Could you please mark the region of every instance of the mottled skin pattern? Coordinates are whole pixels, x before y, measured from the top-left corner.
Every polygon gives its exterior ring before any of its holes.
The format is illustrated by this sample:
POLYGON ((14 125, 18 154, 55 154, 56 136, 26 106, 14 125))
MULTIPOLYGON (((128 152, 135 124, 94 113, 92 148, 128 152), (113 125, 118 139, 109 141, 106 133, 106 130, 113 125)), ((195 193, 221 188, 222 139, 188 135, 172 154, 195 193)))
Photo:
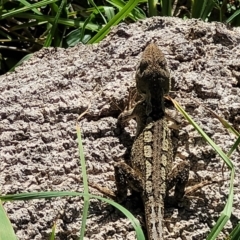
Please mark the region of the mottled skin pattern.
POLYGON ((148 124, 134 143, 131 154, 131 167, 139 172, 142 181, 141 185, 143 186, 142 197, 145 208, 145 215, 147 228, 149 239, 163 239, 162 233, 163 235, 162 223, 164 211, 164 199, 166 195, 166 183, 167 177, 171 169, 173 156, 170 133, 166 121, 163 119, 148 124))
POLYGON ((183 162, 179 165, 171 172, 173 159, 171 135, 164 116, 164 102, 163 95, 169 91, 170 81, 169 71, 166 68, 166 61, 162 53, 155 44, 150 44, 146 47, 136 73, 136 81, 138 93, 142 96, 142 100, 138 102, 132 110, 120 114, 119 121, 125 121, 135 117, 137 124, 137 129, 136 138, 133 145, 131 153, 131 159, 130 166, 123 162, 115 164, 115 173, 117 192, 120 200, 124 198, 127 191, 127 187, 137 191, 141 192, 145 208, 145 214, 148 240, 160 240, 164 239, 163 232, 164 200, 169 189, 175 186, 175 197, 177 203, 184 195, 184 189, 188 180, 189 170, 189 163, 183 162))

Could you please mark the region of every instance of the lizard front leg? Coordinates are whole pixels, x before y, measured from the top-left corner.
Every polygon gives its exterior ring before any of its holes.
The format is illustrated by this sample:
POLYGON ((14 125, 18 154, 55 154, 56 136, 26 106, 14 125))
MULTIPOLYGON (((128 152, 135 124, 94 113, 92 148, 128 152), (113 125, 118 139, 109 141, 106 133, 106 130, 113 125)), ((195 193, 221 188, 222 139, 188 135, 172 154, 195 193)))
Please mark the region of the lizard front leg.
POLYGON ((145 102, 147 101, 139 101, 131 110, 127 111, 125 111, 119 115, 118 119, 120 122, 124 122, 128 121, 133 118, 135 118, 137 123, 137 128, 135 137, 136 139, 143 130, 148 123, 151 122, 152 119, 146 115, 145 111, 147 103, 145 102))

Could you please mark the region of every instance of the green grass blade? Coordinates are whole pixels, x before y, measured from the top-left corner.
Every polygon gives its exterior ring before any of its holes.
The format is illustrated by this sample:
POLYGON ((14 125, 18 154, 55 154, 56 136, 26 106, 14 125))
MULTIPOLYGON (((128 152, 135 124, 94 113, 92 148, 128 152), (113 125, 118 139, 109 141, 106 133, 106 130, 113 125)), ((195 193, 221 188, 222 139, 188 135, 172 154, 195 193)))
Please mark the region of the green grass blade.
POLYGON ((90 44, 99 42, 100 41, 109 33, 111 27, 116 25, 131 12, 138 3, 141 0, 130 0, 121 11, 116 14, 106 25, 106 26, 101 29, 92 39, 90 39, 88 43, 90 44))
POLYGON ((0 16, 0 20, 3 19, 12 17, 20 13, 22 13, 32 9, 39 8, 47 5, 51 3, 59 1, 60 0, 49 0, 45 1, 46 0, 42 1, 41 1, 34 4, 32 4, 28 6, 23 7, 15 10, 13 10, 7 13, 3 14, 0 16))
POLYGON ((101 16, 103 20, 105 23, 106 25, 107 23, 107 22, 105 18, 101 12, 98 7, 94 2, 93 0, 89 0, 89 2, 93 5, 91 6, 95 6, 94 7, 101 16))
POLYGON ((165 16, 172 16, 172 1, 168 0, 162 0, 162 15, 165 16))
MULTIPOLYGON (((20 18, 31 19, 35 19, 41 21, 47 21, 51 23, 53 23, 55 19, 55 17, 54 16, 50 16, 42 15, 42 16, 26 13, 21 13, 16 16, 20 18)), ((63 18, 59 18, 58 23, 59 24, 61 24, 72 27, 83 27, 84 23, 83 21, 69 19, 63 18)), ((88 29, 92 31, 96 31, 99 29, 99 25, 91 23, 89 23, 88 25, 87 23, 86 29, 88 29)))
POLYGON ((66 43, 68 47, 72 47, 76 45, 77 43, 81 42, 85 44, 91 37, 90 35, 86 34, 82 37, 81 38, 82 34, 81 36, 81 31, 78 27, 78 29, 76 29, 71 32, 67 35, 65 39, 66 39, 66 43))
POLYGON ((2 36, 9 40, 12 40, 12 38, 10 34, 6 33, 0 29, 0 36, 2 36))
POLYGON ((22 29, 31 27, 35 27, 35 26, 37 27, 44 24, 47 24, 47 21, 32 21, 34 22, 30 22, 17 25, 10 28, 10 31, 14 31, 22 29))
POLYGON ((217 114, 210 110, 214 115, 221 123, 228 131, 232 133, 238 137, 240 136, 240 135, 237 131, 237 130, 234 129, 226 120, 219 116, 217 114))
POLYGON ((235 240, 239 240, 240 238, 240 223, 238 223, 236 227, 234 229, 230 234, 228 237, 228 239, 235 240))
MULTIPOLYGON (((136 7, 131 11, 133 12, 129 13, 128 17, 132 19, 134 21, 138 20, 139 19, 145 19, 146 17, 146 16, 143 10, 137 7, 136 7)), ((122 9, 126 4, 123 0, 107 0, 107 2, 116 7, 120 12, 122 9)), ((142 0, 138 1, 140 2, 142 0)))
POLYGON ((232 20, 240 14, 240 10, 238 10, 234 12, 226 21, 226 23, 230 23, 232 20))
POLYGON ((81 170, 83 178, 84 194, 84 201, 83 214, 81 224, 80 239, 83 239, 85 231, 87 218, 88 214, 89 204, 89 192, 87 175, 86 168, 84 153, 81 136, 80 128, 77 124, 76 128, 77 128, 78 147, 80 156, 80 162, 81 170))
POLYGON ((17 66, 19 66, 25 61, 31 58, 33 54, 29 54, 27 55, 20 60, 16 65, 9 70, 9 72, 13 72, 17 66))
POLYGON ((82 41, 85 35, 85 31, 86 27, 88 24, 88 23, 92 21, 92 20, 95 16, 94 12, 93 14, 92 12, 90 15, 85 21, 81 29, 80 36, 80 41, 82 41))
POLYGON ((233 151, 237 149, 237 148, 240 143, 240 135, 230 150, 227 155, 230 157, 233 151))
POLYGON ((229 194, 227 202, 222 213, 217 222, 211 231, 207 238, 207 240, 215 240, 225 225, 229 219, 231 215, 233 202, 233 190, 234 172, 234 167, 231 172, 230 185, 229 194))
POLYGON ((51 46, 52 41, 53 37, 55 34, 56 29, 58 25, 58 21, 63 9, 63 8, 66 4, 66 0, 62 0, 60 5, 57 11, 57 13, 54 20, 51 30, 48 35, 46 40, 44 44, 44 47, 48 47, 51 46))
POLYGON ((175 100, 171 99, 174 105, 178 110, 194 127, 199 133, 213 148, 219 155, 224 161, 228 166, 231 171, 233 167, 233 166, 232 162, 229 159, 225 153, 211 140, 207 135, 193 120, 183 109, 175 100))
POLYGON ((206 5, 205 6, 205 7, 201 13, 201 19, 205 21, 211 12, 212 12, 215 5, 215 1, 211 0, 208 0, 206 5))
POLYGON ((183 109, 175 100, 171 99, 174 105, 178 110, 199 133, 212 147, 224 161, 227 165, 229 169, 231 172, 230 182, 228 199, 223 211, 217 222, 211 231, 207 238, 207 240, 214 240, 219 234, 223 228, 226 223, 229 219, 231 215, 233 202, 233 188, 234 174, 235 170, 233 164, 230 160, 228 156, 215 144, 199 126, 193 120, 183 109))
POLYGON ((51 234, 49 240, 54 240, 55 238, 56 224, 55 222, 54 225, 53 225, 51 234))
POLYGON ((103 10, 105 13, 108 20, 109 21, 115 16, 114 9, 113 7, 104 6, 103 9, 103 10))
POLYGON ((231 133, 238 137, 237 141, 234 144, 231 149, 228 153, 227 156, 230 157, 233 151, 236 150, 238 145, 239 145, 240 141, 240 135, 236 129, 234 129, 234 127, 229 124, 225 119, 219 116, 213 111, 210 109, 206 107, 205 107, 214 117, 218 119, 223 126, 231 133))
MULTIPOLYGON (((207 2, 208 0, 194 0, 192 1, 191 16, 193 18, 202 18, 203 13, 207 5, 207 2)), ((210 1, 212 0, 209 0, 210 1)))
POLYGON ((10 221, 2 205, 1 200, 0 203, 0 240, 15 240, 17 239, 10 221))
MULTIPOLYGON (((19 0, 23 5, 27 6, 31 6, 32 5, 28 2, 24 0, 19 0)), ((43 15, 42 14, 37 8, 33 8, 32 11, 39 15, 43 15)))
POLYGON ((149 12, 149 17, 156 16, 157 16, 157 6, 158 0, 148 0, 148 6, 149 10, 148 8, 149 12))
POLYGON ((73 196, 71 197, 81 196, 89 198, 93 198, 98 199, 109 204, 110 204, 119 210, 129 219, 135 230, 137 235, 137 239, 140 240, 145 240, 144 235, 138 220, 126 209, 119 204, 111 200, 105 198, 90 194, 87 195, 83 193, 67 191, 61 191, 63 192, 55 191, 50 191, 48 192, 40 192, 24 193, 8 195, 0 195, 0 200, 5 201, 6 201, 29 200, 47 198, 65 197, 73 196))

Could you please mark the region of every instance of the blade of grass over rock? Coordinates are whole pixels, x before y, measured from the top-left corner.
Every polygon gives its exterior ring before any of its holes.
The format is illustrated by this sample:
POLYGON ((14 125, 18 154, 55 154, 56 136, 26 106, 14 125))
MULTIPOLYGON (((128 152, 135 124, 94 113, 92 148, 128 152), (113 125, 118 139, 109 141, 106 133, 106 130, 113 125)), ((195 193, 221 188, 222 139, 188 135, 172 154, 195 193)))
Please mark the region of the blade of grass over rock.
POLYGON ((61 191, 63 192, 57 191, 50 191, 48 192, 40 192, 24 193, 8 195, 0 195, 0 200, 5 201, 6 201, 29 200, 47 198, 66 197, 73 197, 80 196, 88 198, 93 198, 98 199, 109 204, 110 204, 115 207, 125 215, 129 220, 133 226, 136 232, 138 240, 145 240, 144 235, 139 222, 130 212, 119 204, 111 200, 98 196, 90 194, 87 195, 83 193, 67 191, 61 191))
POLYGON ((224 127, 231 133, 237 136, 238 138, 236 142, 234 144, 230 150, 227 154, 228 157, 230 157, 233 151, 237 149, 237 147, 240 143, 240 133, 223 118, 215 113, 215 112, 205 106, 206 109, 212 114, 213 114, 213 116, 217 118, 224 127))
POLYGON ((6 213, 6 212, 3 207, 1 201, 0 202, 0 240, 15 240, 17 239, 12 226, 10 221, 6 213))
POLYGON ((80 162, 82 175, 83 179, 84 193, 84 199, 83 214, 81 224, 80 239, 83 239, 85 231, 87 218, 89 206, 89 197, 88 182, 86 169, 86 165, 85 160, 83 147, 81 137, 81 133, 79 125, 76 126, 77 130, 78 146, 80 157, 80 162))
POLYGON ((235 169, 233 164, 225 153, 210 139, 207 135, 197 124, 183 109, 178 103, 178 102, 170 98, 177 110, 178 110, 187 120, 199 133, 212 147, 224 161, 227 165, 229 169, 231 172, 230 182, 228 199, 223 211, 220 216, 217 222, 211 231, 207 238, 207 240, 214 240, 219 234, 223 228, 226 223, 229 219, 231 215, 233 202, 233 185, 235 169))
POLYGON ((230 150, 227 155, 230 157, 233 151, 237 149, 237 148, 240 143, 240 135, 237 140, 234 144, 230 150))
POLYGON ((234 229, 230 234, 227 239, 235 240, 239 240, 240 238, 240 223, 238 223, 236 227, 234 229))
POLYGON ((193 120, 183 109, 175 100, 171 99, 174 105, 178 110, 188 121, 199 133, 213 148, 219 155, 224 161, 228 166, 231 171, 234 167, 232 163, 224 152, 212 141, 202 129, 198 126, 196 122, 193 121, 193 120))
POLYGON ((225 225, 229 219, 231 215, 233 202, 233 190, 234 172, 234 167, 231 172, 230 184, 229 191, 228 199, 223 211, 220 216, 217 222, 211 231, 207 238, 207 240, 215 240, 225 225))
POLYGON ((116 25, 131 12, 138 3, 141 0, 130 0, 121 11, 116 14, 106 25, 106 26, 101 29, 92 39, 90 39, 88 43, 90 44, 95 43, 97 43, 103 39, 109 32, 111 27, 116 25))
POLYGON ((227 130, 232 133, 239 137, 240 136, 240 132, 239 134, 238 131, 233 128, 233 126, 232 126, 223 118, 217 114, 212 110, 209 108, 205 106, 204 107, 215 117, 216 117, 227 130))
POLYGON ((51 234, 49 240, 54 240, 55 238, 56 224, 55 222, 54 225, 53 225, 51 234))
POLYGON ((18 63, 9 70, 9 72, 13 72, 14 71, 16 67, 20 66, 23 62, 31 58, 33 54, 29 54, 27 55, 21 59, 18 63))

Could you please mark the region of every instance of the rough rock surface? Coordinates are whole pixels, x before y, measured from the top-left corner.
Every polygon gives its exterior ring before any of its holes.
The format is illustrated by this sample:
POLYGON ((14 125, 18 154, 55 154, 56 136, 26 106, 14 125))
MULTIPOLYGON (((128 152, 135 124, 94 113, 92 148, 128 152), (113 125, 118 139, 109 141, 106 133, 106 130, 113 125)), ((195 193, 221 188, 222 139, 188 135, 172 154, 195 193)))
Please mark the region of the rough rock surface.
MULTIPOLYGON (((79 120, 83 135, 83 141, 89 181, 115 190, 113 167, 113 161, 119 161, 124 158, 125 151, 130 150, 134 133, 134 120, 125 126, 125 130, 117 125, 117 117, 127 104, 129 92, 135 85, 134 77, 136 66, 146 45, 155 41, 165 54, 171 74, 172 86, 171 96, 176 99, 204 130, 225 152, 229 151, 236 139, 234 135, 229 133, 209 110, 224 118, 239 131, 240 113, 240 30, 230 29, 219 23, 206 23, 196 20, 185 21, 175 18, 151 18, 131 25, 119 24, 101 43, 90 46, 79 45, 69 49, 44 49, 38 52, 14 72, 0 77, 0 188, 1 194, 9 194, 36 191, 59 190, 83 191, 82 182, 79 167, 79 157, 76 138, 75 122, 79 115, 86 110, 91 101, 91 105, 87 114, 79 120)), ((190 194, 186 205, 183 209, 165 208, 165 234, 168 239, 205 239, 224 207, 227 198, 229 183, 229 172, 226 167, 222 170, 223 162, 190 125, 170 106, 171 112, 180 122, 180 129, 173 132, 176 160, 189 159, 191 166, 190 187, 206 179, 224 181, 206 186, 190 194)), ((78 239, 83 203, 81 198, 58 199, 11 202, 4 205, 19 239, 48 239, 53 223, 57 223, 57 239, 78 239)), ((135 239, 135 233, 128 220, 112 207, 97 200, 92 200, 87 224, 86 239, 135 239)), ((233 215, 218 239, 224 239, 240 219, 240 162, 239 149, 230 157, 236 167, 233 215)), ((143 222, 143 210, 138 200, 126 202, 125 206, 143 222)), ((97 190, 90 188, 91 192, 100 195, 97 190)))

